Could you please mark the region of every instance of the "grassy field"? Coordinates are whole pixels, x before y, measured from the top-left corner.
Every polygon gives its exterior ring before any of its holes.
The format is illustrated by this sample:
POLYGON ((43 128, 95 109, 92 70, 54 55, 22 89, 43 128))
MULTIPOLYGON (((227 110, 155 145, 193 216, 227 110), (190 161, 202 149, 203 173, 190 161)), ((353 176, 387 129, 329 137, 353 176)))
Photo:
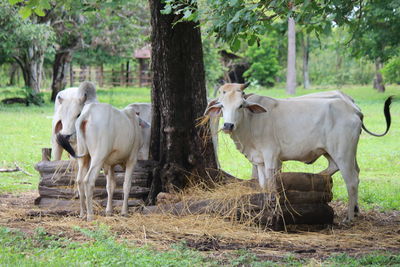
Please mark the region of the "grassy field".
POLYGON ((318 260, 299 259, 289 254, 278 263, 270 260, 259 260, 255 254, 245 250, 236 251, 232 256, 225 255, 219 259, 204 256, 200 252, 189 249, 185 243, 173 245, 168 251, 161 251, 149 246, 140 246, 126 241, 120 242, 109 232, 105 226, 101 226, 98 230, 89 230, 77 227, 74 231, 82 233, 86 236, 87 242, 77 242, 64 237, 61 233, 57 235, 52 235, 46 232, 44 228, 39 228, 31 235, 4 227, 0 227, 0 266, 48 266, 49 262, 53 266, 219 266, 223 265, 229 266, 329 266, 400 266, 400 255, 392 255, 388 253, 375 253, 358 257, 350 257, 344 254, 339 254, 318 260))
MULTIPOLYGON (((340 254, 329 256, 323 259, 300 259, 288 254, 278 262, 261 260, 252 252, 245 250, 234 251, 222 260, 208 257, 200 252, 189 249, 184 243, 171 246, 167 251, 160 251, 150 246, 142 247, 131 241, 117 239, 106 227, 100 226, 96 231, 79 228, 73 230, 84 235, 88 238, 81 241, 66 238, 62 232, 56 235, 47 233, 44 228, 37 228, 35 234, 28 234, 0 226, 0 266, 45 266, 50 263, 54 266, 127 266, 218 266, 222 264, 233 266, 353 266, 371 266, 400 265, 400 255, 379 252, 357 257, 340 254)), ((53 105, 47 101, 43 107, 17 105, 7 106, 0 104, 0 168, 12 168, 16 163, 34 176, 28 176, 20 172, 12 173, 0 173, 0 193, 15 193, 38 188, 39 176, 33 167, 41 158, 41 148, 50 146, 51 124, 53 105)), ((393 125, 389 134, 381 139, 362 133, 358 150, 358 160, 361 168, 360 181, 360 200, 361 208, 368 209, 375 207, 382 210, 400 210, 400 145, 398 141, 400 136, 400 105, 395 102, 392 106, 393 125)), ((375 132, 381 132, 386 128, 382 111, 384 99, 389 95, 396 95, 400 91, 400 87, 390 86, 385 94, 379 94, 367 87, 359 87, 343 88, 343 91, 352 96, 363 111, 367 128, 375 132)), ((228 136, 220 133, 219 155, 222 168, 240 178, 249 179, 251 172, 251 165, 236 149, 228 136)), ((98 91, 98 96, 101 102, 106 102, 120 108, 134 102, 150 102, 150 90, 145 88, 114 88, 98 91)), ((295 162, 284 163, 284 171, 298 171, 317 172, 323 169, 327 163, 323 158, 311 165, 295 162)), ((347 200, 347 194, 343 180, 337 173, 334 177, 334 199, 347 200)), ((248 92, 280 98, 287 97, 282 89, 265 90, 261 89, 249 89, 248 92)), ((0 88, 0 99, 14 96, 18 90, 14 88, 0 88)), ((323 89, 309 91, 299 90, 297 95, 324 90, 323 89)), ((45 93, 45 97, 49 98, 49 93, 45 93)))
MULTIPOLYGON (((0 192, 12 192, 37 188, 39 177, 33 166, 41 159, 41 148, 50 147, 51 121, 53 110, 52 104, 47 102, 43 107, 26 107, 22 105, 5 106, 0 104, 0 167, 13 167, 14 162, 34 176, 30 177, 20 172, 0 174, 0 192)), ((361 169, 360 178, 360 203, 362 208, 370 208, 376 206, 383 209, 400 209, 400 142, 400 105, 394 102, 391 109, 393 119, 392 128, 387 136, 379 138, 362 133, 358 149, 358 161, 361 169)), ((384 100, 388 95, 397 95, 400 91, 400 86, 389 86, 386 93, 380 94, 367 87, 357 87, 343 88, 342 90, 353 97, 361 108, 365 117, 364 122, 368 129, 377 132, 383 132, 385 125, 382 109, 384 100)), ((222 168, 240 178, 249 179, 251 172, 251 165, 235 148, 229 136, 220 133, 219 155, 222 168)), ((133 102, 150 102, 150 90, 146 88, 114 88, 98 91, 98 96, 101 102, 106 102, 121 108, 133 102)), ((317 172, 323 169, 327 164, 326 159, 321 159, 312 165, 307 165, 297 162, 286 162, 283 167, 285 171, 296 171, 317 172)), ((334 199, 347 200, 347 194, 343 180, 338 172, 334 177, 334 199)), ((287 97, 282 89, 251 89, 247 91, 279 98, 287 97)), ((15 95, 16 89, 0 89, 0 99, 15 95)), ((322 89, 309 91, 298 90, 298 95, 324 90, 322 89)), ((45 97, 48 98, 49 94, 45 92, 45 97)))

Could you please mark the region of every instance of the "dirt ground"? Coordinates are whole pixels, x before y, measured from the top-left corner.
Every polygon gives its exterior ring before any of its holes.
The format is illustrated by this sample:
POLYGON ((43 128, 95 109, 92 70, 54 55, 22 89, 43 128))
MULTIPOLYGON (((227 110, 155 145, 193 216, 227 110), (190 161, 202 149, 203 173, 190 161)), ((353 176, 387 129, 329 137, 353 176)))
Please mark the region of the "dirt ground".
POLYGON ((0 225, 21 230, 27 233, 33 233, 37 227, 42 227, 50 234, 68 237, 78 241, 89 240, 81 232, 74 230, 74 226, 96 229, 100 223, 110 226, 111 231, 119 238, 133 240, 138 244, 150 244, 160 249, 167 249, 171 244, 185 241, 188 247, 201 251, 212 257, 222 259, 230 257, 236 250, 246 249, 252 252, 261 259, 278 261, 289 254, 299 258, 310 258, 323 259, 335 253, 345 253, 349 255, 358 256, 378 251, 385 252, 400 253, 400 211, 380 212, 374 210, 368 211, 361 211, 361 215, 350 225, 339 223, 345 216, 346 207, 343 203, 335 202, 331 203, 336 215, 335 224, 318 230, 301 226, 289 227, 287 232, 275 232, 257 227, 247 226, 222 219, 216 216, 206 215, 193 215, 181 217, 157 214, 149 215, 141 215, 130 211, 131 215, 127 218, 116 215, 112 217, 105 217, 99 214, 95 221, 90 223, 82 221, 75 212, 65 212, 44 215, 34 204, 34 199, 39 195, 35 192, 26 192, 15 195, 0 195, 0 225))

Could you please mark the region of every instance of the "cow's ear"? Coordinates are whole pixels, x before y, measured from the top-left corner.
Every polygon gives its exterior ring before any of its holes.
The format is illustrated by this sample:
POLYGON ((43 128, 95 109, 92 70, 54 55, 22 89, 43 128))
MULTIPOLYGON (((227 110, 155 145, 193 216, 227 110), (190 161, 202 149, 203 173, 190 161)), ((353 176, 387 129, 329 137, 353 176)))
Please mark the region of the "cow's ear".
POLYGON ((81 103, 84 104, 86 103, 87 99, 87 93, 85 93, 81 99, 81 103))
POLYGON ((250 84, 250 82, 246 82, 246 83, 240 85, 240 88, 242 91, 247 88, 250 84))
POLYGON ((258 104, 250 102, 245 101, 243 104, 243 107, 248 109, 250 112, 258 114, 256 113, 263 113, 268 111, 262 106, 258 104))
POLYGON ((139 125, 143 128, 150 128, 151 126, 149 123, 139 117, 138 116, 139 121, 139 125))
POLYGON ((249 94, 244 94, 243 98, 246 99, 251 96, 255 94, 251 93, 249 94))
POLYGON ((220 103, 218 103, 212 106, 207 107, 206 111, 204 113, 205 116, 209 116, 213 117, 218 116, 221 114, 221 110, 222 106, 220 103))
POLYGON ((63 101, 63 98, 60 96, 58 96, 58 100, 61 105, 63 101))
POLYGON ((208 103, 207 108, 212 106, 218 103, 218 99, 216 98, 217 99, 213 99, 208 103))

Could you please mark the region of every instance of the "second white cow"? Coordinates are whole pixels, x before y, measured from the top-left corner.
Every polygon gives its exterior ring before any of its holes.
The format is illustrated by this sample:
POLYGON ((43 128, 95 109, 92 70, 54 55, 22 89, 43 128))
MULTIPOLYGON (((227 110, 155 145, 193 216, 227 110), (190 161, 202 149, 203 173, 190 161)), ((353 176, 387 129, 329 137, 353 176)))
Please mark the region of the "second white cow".
MULTIPOLYGON (((221 112, 224 120, 223 131, 230 134, 237 147, 253 164, 257 165, 260 186, 264 188, 274 184, 274 175, 280 171, 282 161, 295 160, 307 163, 312 163, 321 156, 325 156, 329 162, 329 166, 323 173, 327 175, 332 175, 339 170, 345 180, 349 197, 348 214, 347 219, 352 220, 358 211, 357 203, 358 199, 359 169, 356 159, 356 152, 361 129, 365 129, 362 120, 363 116, 358 107, 351 101, 337 97, 308 97, 288 99, 276 99, 268 97, 253 95, 246 99, 243 90, 246 85, 238 84, 225 84, 220 89, 219 103, 214 103, 206 109, 205 114, 218 116, 221 112)), ((385 113, 387 124, 387 132, 390 126, 390 116, 389 107, 391 101, 390 97, 385 103, 385 113)))
POLYGON ((112 215, 112 199, 116 184, 114 176, 114 166, 119 164, 125 167, 125 172, 123 188, 124 197, 121 215, 128 215, 128 199, 131 186, 132 174, 134 168, 136 164, 139 150, 142 145, 142 138, 140 122, 135 110, 129 106, 123 110, 119 110, 108 104, 94 103, 85 106, 75 124, 77 136, 77 156, 67 140, 62 134, 57 136, 58 142, 74 157, 78 158, 78 172, 76 180, 80 198, 81 212, 80 214, 83 219, 87 212, 87 221, 93 220, 93 193, 95 182, 103 166, 107 179, 107 189, 108 197, 106 211, 106 215, 112 215))

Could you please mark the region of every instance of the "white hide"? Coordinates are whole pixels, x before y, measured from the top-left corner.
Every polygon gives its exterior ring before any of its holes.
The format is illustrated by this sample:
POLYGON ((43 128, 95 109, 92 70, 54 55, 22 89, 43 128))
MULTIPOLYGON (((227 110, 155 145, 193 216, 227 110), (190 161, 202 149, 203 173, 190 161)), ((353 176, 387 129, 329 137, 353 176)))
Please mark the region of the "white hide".
POLYGON ((75 126, 77 130, 77 141, 78 167, 77 184, 81 203, 81 215, 83 218, 86 210, 87 212, 87 221, 93 220, 93 206, 92 201, 95 182, 103 166, 107 177, 107 186, 108 198, 106 210, 107 215, 112 215, 112 200, 116 182, 114 176, 114 166, 118 164, 126 167, 123 188, 124 196, 121 214, 126 216, 128 212, 128 199, 131 186, 132 173, 137 161, 137 157, 139 149, 142 145, 142 136, 138 118, 134 109, 130 107, 120 110, 117 109, 108 104, 94 103, 84 106, 81 114, 76 122, 75 126))
MULTIPOLYGON (((139 117, 151 125, 152 117, 151 103, 134 103, 129 105, 129 107, 132 107, 138 114, 139 112, 139 117)), ((142 128, 142 132, 143 144, 139 151, 138 158, 140 160, 148 160, 149 156, 149 151, 151 132, 151 128, 149 127, 145 127, 147 128, 142 128)))

